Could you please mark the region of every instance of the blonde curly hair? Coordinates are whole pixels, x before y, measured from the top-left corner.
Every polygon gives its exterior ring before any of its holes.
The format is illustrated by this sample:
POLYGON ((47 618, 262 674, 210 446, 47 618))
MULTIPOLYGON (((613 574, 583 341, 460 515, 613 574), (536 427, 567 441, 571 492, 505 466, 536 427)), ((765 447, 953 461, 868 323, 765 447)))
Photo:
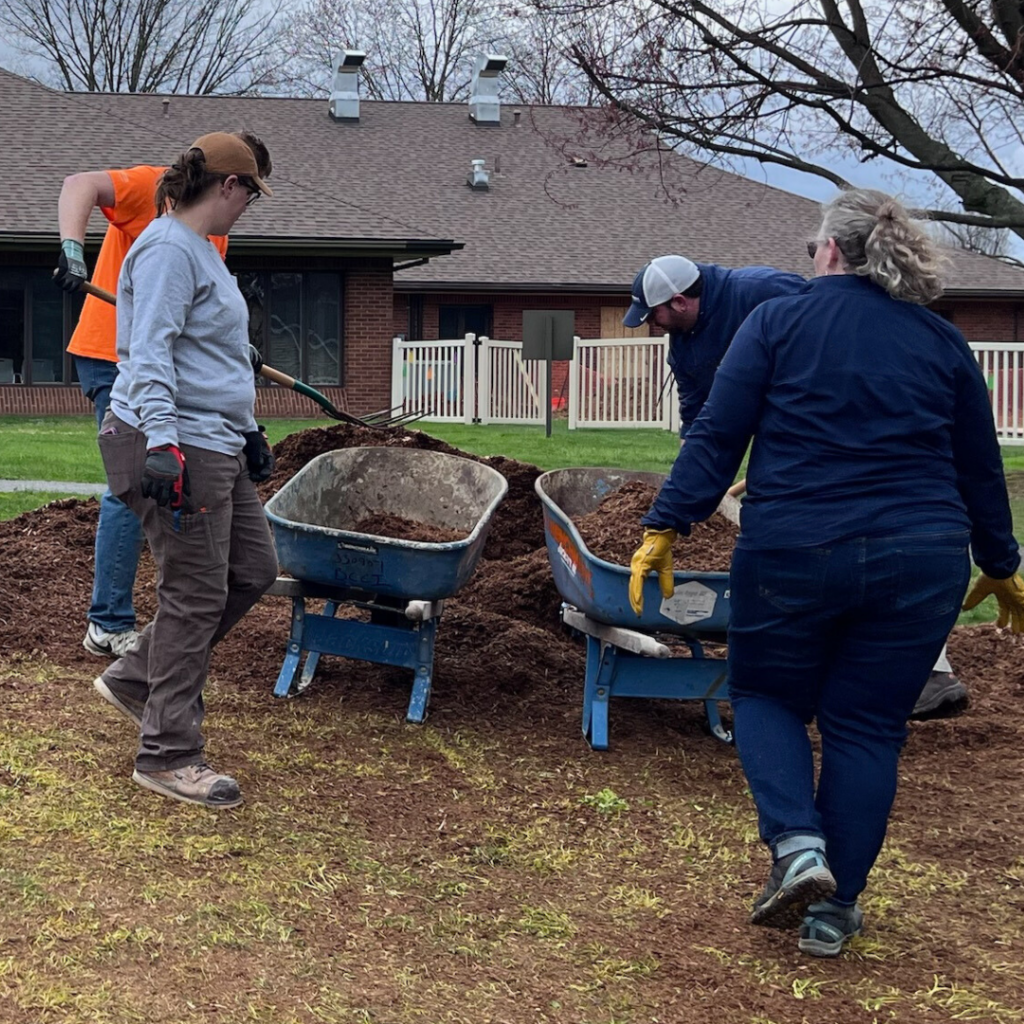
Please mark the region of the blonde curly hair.
POLYGON ((911 218, 900 200, 880 191, 869 189, 851 189, 842 192, 823 207, 823 218, 818 237, 834 239, 851 272, 871 279, 895 298, 919 304, 929 304, 943 293, 942 274, 949 261, 936 244, 911 218))

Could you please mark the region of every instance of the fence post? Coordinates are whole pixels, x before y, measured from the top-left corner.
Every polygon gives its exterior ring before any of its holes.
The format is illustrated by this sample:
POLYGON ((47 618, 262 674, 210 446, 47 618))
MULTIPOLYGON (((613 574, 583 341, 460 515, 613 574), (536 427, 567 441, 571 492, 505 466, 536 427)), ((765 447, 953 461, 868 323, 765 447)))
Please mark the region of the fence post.
POLYGON ((464 339, 462 360, 463 378, 461 384, 461 391, 463 406, 463 422, 471 425, 475 420, 476 395, 474 362, 476 335, 472 333, 467 333, 464 339))
POLYGON ((580 344, 581 340, 578 335, 573 338, 573 355, 569 365, 568 429, 573 430, 577 429, 577 425, 579 413, 580 387, 579 375, 581 371, 579 358, 580 344))
POLYGON ((402 338, 394 335, 392 342, 391 391, 391 409, 401 407, 403 412, 408 411, 404 407, 405 402, 404 387, 404 358, 401 346, 402 338))
POLYGON ((486 336, 480 336, 478 340, 479 345, 478 356, 479 360, 477 376, 477 419, 480 424, 487 424, 490 420, 490 349, 490 339, 486 336))

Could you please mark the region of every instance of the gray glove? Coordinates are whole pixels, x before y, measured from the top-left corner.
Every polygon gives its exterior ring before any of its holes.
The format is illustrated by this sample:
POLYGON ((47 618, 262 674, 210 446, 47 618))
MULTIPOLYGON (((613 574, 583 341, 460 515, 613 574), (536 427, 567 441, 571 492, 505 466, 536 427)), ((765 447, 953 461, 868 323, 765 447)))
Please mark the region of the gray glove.
POLYGON ((88 280, 88 271, 84 258, 84 248, 82 243, 72 239, 64 239, 61 244, 61 251, 58 261, 58 267, 53 279, 61 288, 68 292, 76 292, 84 282, 88 280))

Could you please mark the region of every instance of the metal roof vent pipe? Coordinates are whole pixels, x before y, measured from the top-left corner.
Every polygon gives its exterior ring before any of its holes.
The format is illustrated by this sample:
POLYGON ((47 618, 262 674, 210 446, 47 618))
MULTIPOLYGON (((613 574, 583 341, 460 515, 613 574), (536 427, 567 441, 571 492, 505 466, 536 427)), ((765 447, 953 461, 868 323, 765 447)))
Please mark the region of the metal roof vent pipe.
POLYGON ((334 63, 335 72, 329 102, 329 113, 332 120, 344 122, 358 122, 360 105, 358 89, 360 70, 366 56, 365 52, 346 49, 341 52, 334 63))
POLYGON ((470 87, 469 106, 469 116, 475 123, 483 125, 500 125, 499 77, 509 61, 507 57, 494 54, 485 54, 477 57, 475 68, 470 87))
POLYGON ((467 178, 467 182, 470 187, 475 190, 488 190, 490 174, 485 168, 485 160, 480 158, 471 160, 471 170, 467 178))

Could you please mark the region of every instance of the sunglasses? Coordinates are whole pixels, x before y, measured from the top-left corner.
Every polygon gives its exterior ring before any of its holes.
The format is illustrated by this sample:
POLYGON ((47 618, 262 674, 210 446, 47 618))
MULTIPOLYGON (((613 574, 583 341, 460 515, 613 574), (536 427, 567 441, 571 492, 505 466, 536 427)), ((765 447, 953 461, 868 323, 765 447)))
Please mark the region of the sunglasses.
POLYGON ((243 182, 248 192, 246 200, 246 207, 250 206, 258 200, 262 193, 256 185, 247 182, 243 182))
POLYGON ((806 247, 809 258, 814 259, 819 246, 821 243, 815 240, 811 240, 806 243, 806 247))

